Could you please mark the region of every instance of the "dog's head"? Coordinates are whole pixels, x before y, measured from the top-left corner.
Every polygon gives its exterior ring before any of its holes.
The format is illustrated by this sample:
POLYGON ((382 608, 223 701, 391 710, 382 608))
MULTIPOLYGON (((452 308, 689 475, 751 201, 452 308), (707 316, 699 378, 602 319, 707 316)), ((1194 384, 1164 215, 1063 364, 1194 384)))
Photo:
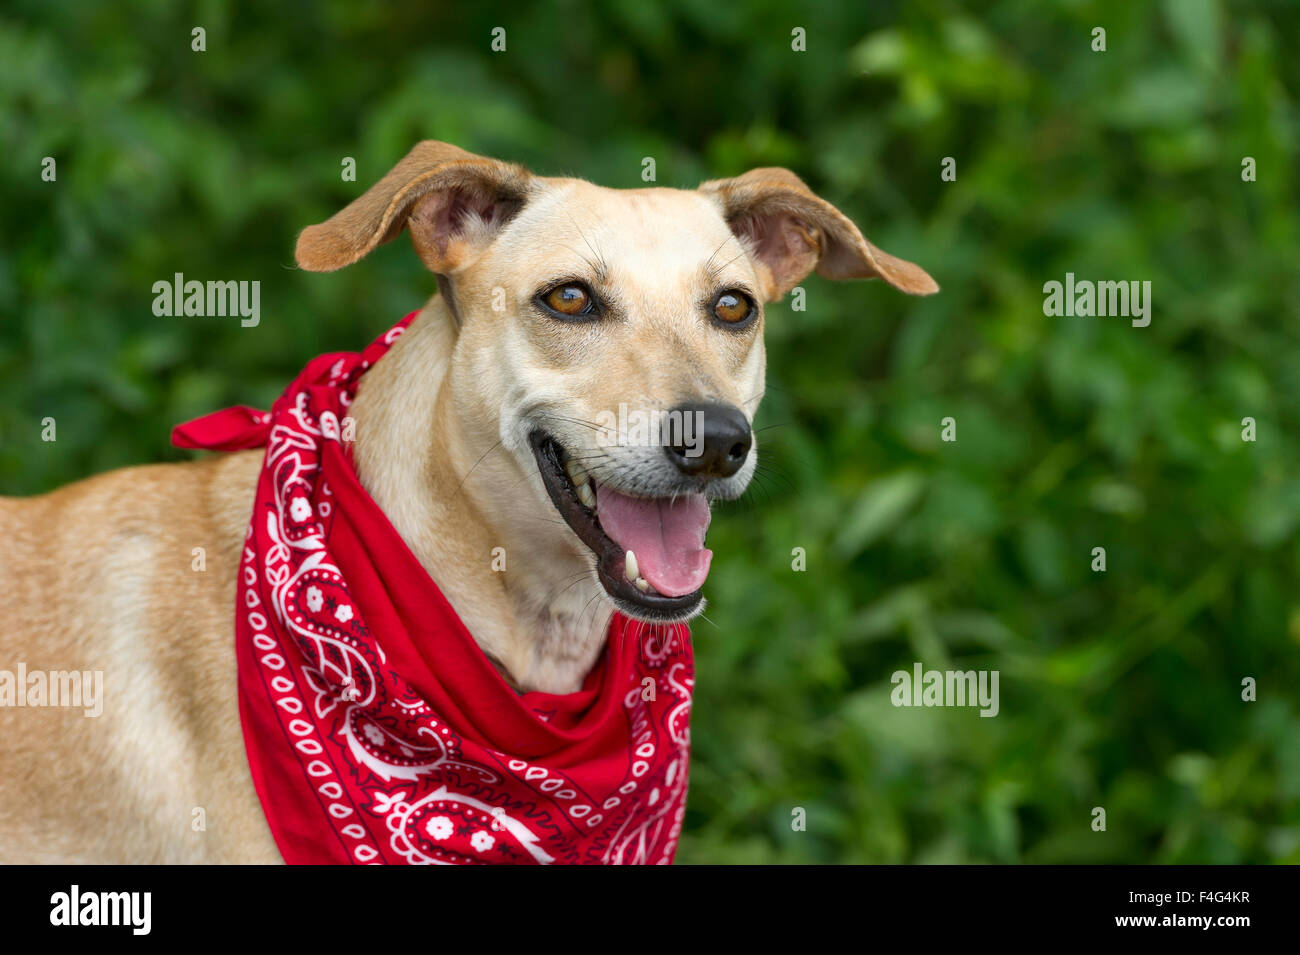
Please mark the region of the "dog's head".
POLYGON ((555 508, 568 526, 553 524, 571 548, 585 556, 615 606, 641 619, 683 620, 699 611, 712 553, 703 547, 712 501, 741 495, 755 470, 756 450, 751 422, 764 389, 763 305, 784 295, 812 271, 831 279, 878 278, 909 294, 932 294, 938 287, 921 268, 883 252, 864 239, 853 223, 786 169, 768 168, 705 183, 695 190, 602 188, 581 180, 537 177, 518 167, 432 141, 419 144, 371 189, 332 218, 301 233, 296 254, 300 266, 320 272, 342 268, 408 228, 420 258, 436 276, 458 329, 449 373, 457 417, 488 454, 500 443, 520 478, 498 482, 498 514, 555 508))

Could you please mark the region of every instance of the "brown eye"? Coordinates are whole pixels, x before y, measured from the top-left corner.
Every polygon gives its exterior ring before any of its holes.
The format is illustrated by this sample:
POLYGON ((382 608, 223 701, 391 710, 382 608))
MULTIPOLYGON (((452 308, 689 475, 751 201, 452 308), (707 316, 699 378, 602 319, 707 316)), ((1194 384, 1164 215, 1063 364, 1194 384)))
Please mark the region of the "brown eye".
POLYGON ((715 316, 725 323, 734 325, 742 323, 753 314, 753 305, 749 298, 742 293, 734 291, 728 291, 723 293, 717 298, 713 309, 715 316))
POLYGON ((566 316, 578 316, 586 314, 592 310, 592 296, 582 285, 574 284, 567 284, 556 287, 543 296, 544 303, 552 310, 566 316))

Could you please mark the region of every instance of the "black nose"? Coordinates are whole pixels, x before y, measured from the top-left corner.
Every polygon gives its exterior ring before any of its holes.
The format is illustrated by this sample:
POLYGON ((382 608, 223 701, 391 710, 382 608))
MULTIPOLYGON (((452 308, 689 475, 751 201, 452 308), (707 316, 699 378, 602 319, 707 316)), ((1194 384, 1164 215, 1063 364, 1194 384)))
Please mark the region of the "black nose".
POLYGON ((692 403, 678 406, 665 414, 663 433, 665 453, 674 466, 684 474, 695 477, 728 477, 735 474, 744 464, 752 444, 752 433, 749 421, 739 408, 721 403, 692 403))

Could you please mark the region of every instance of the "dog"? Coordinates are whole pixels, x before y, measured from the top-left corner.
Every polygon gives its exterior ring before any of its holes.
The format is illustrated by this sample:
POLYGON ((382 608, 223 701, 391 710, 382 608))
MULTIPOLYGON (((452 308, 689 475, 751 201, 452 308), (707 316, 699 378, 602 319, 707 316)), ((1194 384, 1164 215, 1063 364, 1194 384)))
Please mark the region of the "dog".
MULTIPOLYGON (((702 545, 711 502, 740 496, 754 472, 757 450, 751 423, 765 386, 764 311, 814 270, 828 279, 881 279, 907 294, 930 295, 938 286, 923 269, 872 246, 848 218, 787 169, 763 168, 689 189, 609 189, 575 178, 550 178, 440 142, 425 141, 335 216, 300 233, 295 259, 307 271, 332 271, 353 264, 406 229, 438 289, 387 354, 366 372, 353 407, 355 473, 505 679, 519 691, 573 692, 598 658, 613 611, 648 621, 685 621, 701 611, 710 554, 702 545), (683 423, 655 442, 610 439, 620 407, 683 423), (493 566, 493 553, 507 555, 508 573, 493 566), (659 536, 645 526, 659 512, 659 536)), ((251 783, 239 726, 232 638, 236 575, 263 451, 245 451, 193 461, 119 469, 30 499, 0 498, 0 572, 6 591, 0 665, 107 673, 101 716, 87 720, 64 709, 0 706, 0 862, 281 862, 251 783), (190 554, 202 546, 207 568, 196 573, 190 554), (190 823, 201 807, 204 831, 190 823)))

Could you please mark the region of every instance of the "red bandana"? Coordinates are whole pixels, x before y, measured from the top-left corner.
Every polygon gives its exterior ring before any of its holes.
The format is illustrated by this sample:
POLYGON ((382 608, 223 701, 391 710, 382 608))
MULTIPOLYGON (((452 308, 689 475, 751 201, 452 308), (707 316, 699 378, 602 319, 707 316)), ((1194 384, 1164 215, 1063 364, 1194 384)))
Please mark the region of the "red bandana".
POLYGON ((693 660, 685 625, 654 626, 614 614, 604 654, 579 692, 517 694, 500 677, 428 574, 357 480, 341 430, 360 378, 411 323, 414 312, 360 354, 325 354, 312 360, 267 414, 240 405, 176 427, 172 440, 178 447, 235 450, 266 446, 239 574, 235 626, 241 724, 252 777, 278 848, 290 864, 355 863, 665 863, 673 861, 685 807, 693 660))

